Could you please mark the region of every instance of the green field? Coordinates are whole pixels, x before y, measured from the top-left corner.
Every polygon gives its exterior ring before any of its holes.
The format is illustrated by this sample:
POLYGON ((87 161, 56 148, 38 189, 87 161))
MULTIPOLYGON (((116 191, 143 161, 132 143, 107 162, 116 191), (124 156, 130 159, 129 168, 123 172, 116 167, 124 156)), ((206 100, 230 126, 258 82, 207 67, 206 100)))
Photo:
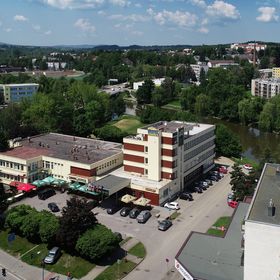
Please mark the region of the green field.
MULTIPOLYGON (((226 230, 228 228, 231 221, 231 217, 222 217, 218 219, 218 220, 212 225, 216 227, 220 227, 224 226, 226 230)), ((224 236, 225 231, 224 233, 222 230, 209 228, 207 232, 207 234, 213 235, 216 236, 224 236)))
POLYGON ((140 121, 138 117, 134 116, 130 116, 124 115, 126 116, 122 116, 121 119, 116 122, 112 123, 112 124, 128 134, 136 134, 138 128, 142 127, 144 124, 140 121))
POLYGON ((253 166, 252 167, 255 169, 258 169, 259 165, 256 161, 251 160, 245 157, 242 157, 242 159, 238 158, 233 158, 231 159, 239 165, 249 164, 253 166))
MULTIPOLYGON (((41 244, 37 245, 30 242, 26 239, 18 236, 17 235, 15 240, 9 246, 7 239, 8 231, 2 231, 0 234, 0 247, 7 252, 12 255, 19 257, 23 261, 31 265, 41 267, 41 262, 43 258, 47 255, 48 249, 46 244, 41 244)), ((91 270, 95 267, 95 264, 76 256, 72 256, 64 252, 55 265, 45 265, 46 270, 66 275, 68 271, 76 278, 80 278, 84 276, 91 270)))
POLYGON ((106 269, 93 280, 115 280, 120 279, 124 277, 131 271, 136 267, 136 264, 133 262, 126 260, 122 259, 119 263, 119 265, 117 262, 110 266, 106 269))
POLYGON ((138 243, 129 250, 128 253, 129 253, 140 258, 144 258, 146 255, 146 250, 144 246, 140 241, 139 243, 138 243))
POLYGON ((169 109, 173 110, 171 109, 176 110, 181 110, 181 105, 180 100, 174 100, 172 101, 167 104, 161 107, 164 109, 169 109))

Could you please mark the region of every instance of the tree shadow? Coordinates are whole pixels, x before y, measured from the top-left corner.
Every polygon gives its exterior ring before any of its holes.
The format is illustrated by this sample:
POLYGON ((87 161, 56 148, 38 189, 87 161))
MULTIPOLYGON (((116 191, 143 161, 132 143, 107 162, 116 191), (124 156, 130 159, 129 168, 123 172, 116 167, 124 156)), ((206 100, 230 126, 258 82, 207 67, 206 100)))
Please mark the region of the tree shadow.
POLYGON ((95 262, 97 265, 101 266, 105 266, 114 264, 118 259, 122 259, 126 256, 127 252, 120 247, 119 247, 113 251, 95 262))

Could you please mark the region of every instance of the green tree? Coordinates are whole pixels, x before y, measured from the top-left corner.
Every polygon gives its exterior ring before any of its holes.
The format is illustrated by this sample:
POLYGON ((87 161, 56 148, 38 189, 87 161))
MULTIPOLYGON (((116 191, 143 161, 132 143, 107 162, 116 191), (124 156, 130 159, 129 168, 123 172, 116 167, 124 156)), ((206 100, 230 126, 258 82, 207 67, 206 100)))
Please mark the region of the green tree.
POLYGON ((200 116, 204 116, 208 115, 208 108, 209 100, 208 96, 204 94, 201 94, 196 97, 195 107, 195 111, 196 115, 200 116))
POLYGON ((46 211, 42 211, 41 213, 41 217, 39 227, 39 235, 42 242, 45 243, 50 244, 54 242, 56 234, 59 228, 59 218, 54 215, 46 211))
POLYGON ((92 210, 92 204, 84 199, 80 199, 73 197, 69 200, 67 200, 67 204, 62 210, 62 215, 59 220, 59 228, 56 235, 56 239, 61 246, 63 248, 67 251, 73 253, 73 250, 75 250, 76 243, 79 237, 86 231, 91 228, 96 224, 97 220, 94 214, 91 210, 92 210))
POLYGON ((240 155, 242 151, 242 149, 239 138, 224 125, 220 124, 218 124, 216 128, 216 151, 217 155, 221 155, 229 157, 240 157, 240 155))
MULTIPOLYGON (((6 192, 5 194, 5 189, 3 183, 0 183, 0 215, 7 209, 8 205, 6 201, 7 197, 6 192)), ((0 226, 1 228, 1 224, 0 226)))
POLYGON ((140 104, 147 104, 151 103, 151 99, 153 90, 154 90, 155 86, 152 80, 148 79, 149 80, 145 80, 142 86, 139 87, 136 93, 137 102, 140 104))
POLYGON ((3 151, 7 150, 9 148, 8 141, 7 133, 2 129, 0 127, 0 152, 3 151))
POLYGON ((24 218, 22 222, 22 224, 20 228, 20 232, 21 232, 23 236, 30 240, 34 241, 39 239, 38 233, 39 231, 41 218, 41 214, 34 209, 28 213, 24 218))
POLYGON ((127 136, 126 135, 126 133, 122 132, 122 130, 115 126, 109 125, 105 125, 105 126, 101 128, 96 130, 96 135, 97 133, 98 138, 100 138, 107 141, 117 142, 122 143, 123 137, 127 136))
POLYGON ((152 101, 153 105, 157 107, 161 107, 163 105, 164 93, 164 89, 161 87, 156 87, 153 92, 152 95, 152 101))
POLYGON ((103 225, 98 224, 92 229, 87 230, 78 240, 76 246, 76 250, 84 257, 92 261, 94 261, 113 251, 118 245, 119 241, 116 235, 112 233, 112 231, 103 225))

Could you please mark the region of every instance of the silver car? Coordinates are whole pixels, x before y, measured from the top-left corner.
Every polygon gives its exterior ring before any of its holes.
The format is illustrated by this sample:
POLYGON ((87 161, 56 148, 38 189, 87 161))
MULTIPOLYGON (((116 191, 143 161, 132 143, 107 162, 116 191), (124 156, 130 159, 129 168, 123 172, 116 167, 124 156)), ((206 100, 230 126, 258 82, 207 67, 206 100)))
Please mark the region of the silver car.
POLYGON ((59 247, 53 247, 48 253, 48 254, 44 259, 44 263, 48 264, 52 264, 56 262, 61 255, 61 251, 59 247))
POLYGON ((145 223, 151 216, 151 215, 150 211, 146 210, 142 210, 144 211, 141 211, 139 215, 138 215, 136 219, 137 219, 138 223, 145 223))

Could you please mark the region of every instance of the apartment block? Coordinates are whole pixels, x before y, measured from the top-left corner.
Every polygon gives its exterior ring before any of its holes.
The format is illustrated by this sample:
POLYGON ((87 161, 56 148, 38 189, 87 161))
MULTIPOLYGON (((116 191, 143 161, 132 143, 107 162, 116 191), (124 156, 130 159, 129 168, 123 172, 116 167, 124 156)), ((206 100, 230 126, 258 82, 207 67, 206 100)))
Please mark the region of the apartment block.
POLYGON ((269 99, 275 96, 280 94, 280 79, 252 79, 251 84, 251 93, 253 96, 257 96, 262 98, 269 99))
POLYGON ((208 71, 208 66, 205 64, 199 63, 197 64, 192 64, 190 65, 194 72, 196 77, 197 81, 200 81, 200 75, 202 68, 204 71, 206 75, 208 71))
POLYGON ((272 68, 272 78, 275 79, 280 79, 280 67, 276 67, 272 68))
POLYGON ((36 93, 37 93, 39 86, 39 84, 33 83, 27 84, 29 83, 24 83, 26 84, 0 84, 0 95, 3 95, 4 99, 4 103, 17 102, 22 101, 20 100, 27 97, 31 97, 36 93))

